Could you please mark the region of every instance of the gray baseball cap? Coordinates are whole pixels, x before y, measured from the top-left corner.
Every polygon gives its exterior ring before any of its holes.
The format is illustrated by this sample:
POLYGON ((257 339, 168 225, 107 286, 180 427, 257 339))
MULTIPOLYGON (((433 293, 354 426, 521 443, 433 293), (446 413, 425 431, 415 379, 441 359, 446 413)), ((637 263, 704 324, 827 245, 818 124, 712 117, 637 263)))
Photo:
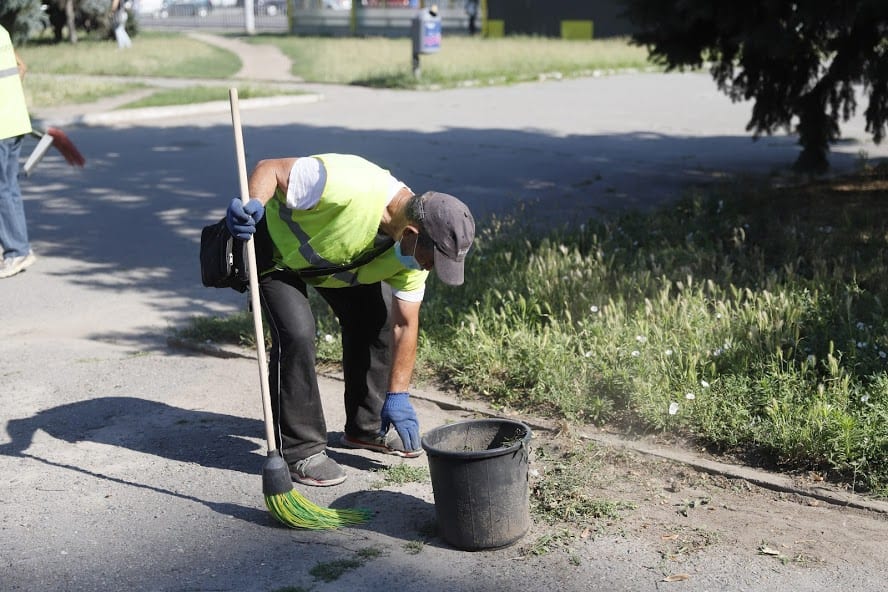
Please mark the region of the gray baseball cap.
POLYGON ((446 284, 457 286, 464 282, 464 260, 474 240, 475 225, 473 217, 467 206, 453 195, 433 191, 422 194, 423 216, 422 220, 423 232, 434 244, 434 268, 438 277, 446 284))

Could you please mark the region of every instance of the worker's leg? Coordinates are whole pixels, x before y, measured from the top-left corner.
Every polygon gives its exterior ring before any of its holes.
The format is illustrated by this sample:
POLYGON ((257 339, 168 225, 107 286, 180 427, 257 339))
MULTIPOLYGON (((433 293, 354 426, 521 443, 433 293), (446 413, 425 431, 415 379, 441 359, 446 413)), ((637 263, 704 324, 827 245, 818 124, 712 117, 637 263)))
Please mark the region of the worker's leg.
POLYGON ((391 304, 391 288, 385 283, 376 283, 348 288, 318 290, 329 304, 340 321, 342 331, 343 367, 345 386, 344 400, 346 415, 345 433, 351 436, 367 436, 377 434, 380 428, 380 413, 388 385, 390 371, 392 338, 389 316, 391 304))
POLYGON ((271 347, 269 363, 269 381, 279 449, 289 464, 323 451, 327 442, 327 432, 315 370, 316 354, 315 341, 316 337, 315 322, 307 296, 306 285, 297 273, 290 271, 275 271, 260 278, 261 302, 271 336, 271 347))

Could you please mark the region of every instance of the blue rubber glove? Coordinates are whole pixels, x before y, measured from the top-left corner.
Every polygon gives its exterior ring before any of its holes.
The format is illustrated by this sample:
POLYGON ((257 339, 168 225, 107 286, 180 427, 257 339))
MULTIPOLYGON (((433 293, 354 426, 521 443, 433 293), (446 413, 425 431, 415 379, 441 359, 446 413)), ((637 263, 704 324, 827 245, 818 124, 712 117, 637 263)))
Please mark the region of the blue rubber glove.
POLYGON ((389 427, 393 424, 407 451, 419 450, 420 446, 419 423, 414 409, 409 400, 409 392, 388 392, 381 413, 382 426, 379 434, 384 436, 388 431, 389 427))
POLYGON ((259 200, 255 199, 250 199, 245 205, 240 198, 234 198, 231 202, 226 213, 226 225, 231 234, 237 238, 243 240, 249 240, 256 229, 256 224, 261 220, 264 215, 265 208, 259 200))

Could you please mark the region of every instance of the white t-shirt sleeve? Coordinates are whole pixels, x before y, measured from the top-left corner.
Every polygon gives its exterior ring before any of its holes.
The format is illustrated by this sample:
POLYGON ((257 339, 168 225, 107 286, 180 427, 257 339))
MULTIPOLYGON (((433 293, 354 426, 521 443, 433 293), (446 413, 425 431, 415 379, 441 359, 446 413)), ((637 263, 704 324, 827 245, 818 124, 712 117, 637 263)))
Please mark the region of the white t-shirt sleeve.
MULTIPOLYGON (((319 159, 311 157, 303 157, 297 159, 290 172, 286 199, 288 207, 298 210, 307 210, 313 208, 319 203, 325 187, 327 176, 326 170, 323 164, 319 159)), ((389 202, 406 185, 391 175, 389 183, 390 189, 389 202)))
POLYGON ((310 157, 303 157, 297 159, 291 169, 288 182, 288 188, 286 198, 286 203, 290 208, 298 210, 309 210, 318 204, 324 189, 327 177, 325 168, 319 159, 310 157))
POLYGON ((400 300, 408 302, 422 302, 425 290, 425 284, 423 286, 417 289, 409 291, 397 290, 393 289, 392 293, 394 297, 400 300))

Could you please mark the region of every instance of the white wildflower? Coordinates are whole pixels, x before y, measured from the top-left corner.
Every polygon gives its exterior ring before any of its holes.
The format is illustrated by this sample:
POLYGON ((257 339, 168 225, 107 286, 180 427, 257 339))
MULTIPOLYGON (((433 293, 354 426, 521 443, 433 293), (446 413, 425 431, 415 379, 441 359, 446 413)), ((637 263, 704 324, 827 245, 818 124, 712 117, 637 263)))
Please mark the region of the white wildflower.
POLYGON ((593 357, 592 356, 593 352, 590 350, 586 352, 585 352, 584 356, 587 358, 593 357))
POLYGON ((856 328, 859 330, 864 330, 866 327, 865 323, 859 321, 859 322, 856 323, 856 328))
POLYGON ((667 357, 673 355, 673 350, 671 349, 666 349, 664 353, 667 357))
POLYGON ((638 350, 634 350, 631 352, 631 356, 634 357, 638 357, 640 356, 640 352, 638 350))
POLYGON ((638 343, 645 343, 646 341, 646 337, 642 335, 637 335, 635 338, 638 343))
POLYGON ((881 349, 878 354, 880 358, 885 359, 888 355, 885 351, 881 351, 881 349))
POLYGON ((703 388, 707 388, 711 385, 705 380, 701 380, 700 383, 700 384, 703 388))
POLYGON ((856 346, 860 349, 862 349, 866 347, 867 346, 867 342, 863 341, 858 341, 856 344, 856 346))
POLYGON ((330 334, 325 334, 324 339, 325 342, 330 343, 333 341, 333 336, 330 334))
POLYGON ((865 394, 860 397, 860 401, 865 404, 868 403, 870 397, 869 394, 865 394))
POLYGON ((685 394, 685 398, 688 400, 694 400, 695 398, 695 394, 691 392, 689 392, 685 394))
POLYGON ((807 363, 812 366, 816 364, 816 356, 813 354, 809 354, 806 359, 807 363))
POLYGON ((679 404, 676 402, 671 402, 668 411, 669 415, 676 415, 679 409, 679 404))
POLYGON ((599 312, 599 307, 595 305, 591 305, 590 309, 593 314, 599 312))

